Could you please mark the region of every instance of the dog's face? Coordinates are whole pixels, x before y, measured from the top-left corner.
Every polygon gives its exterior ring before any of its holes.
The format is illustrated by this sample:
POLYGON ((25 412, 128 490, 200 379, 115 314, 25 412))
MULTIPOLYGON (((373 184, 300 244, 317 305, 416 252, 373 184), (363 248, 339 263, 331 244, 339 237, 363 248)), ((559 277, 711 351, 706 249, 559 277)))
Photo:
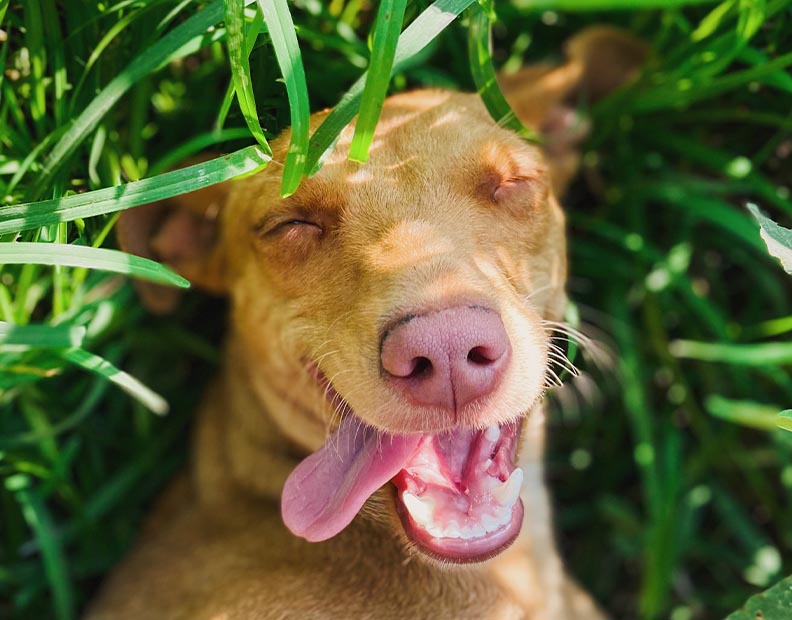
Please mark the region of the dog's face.
MULTIPOLYGON (((548 381, 548 333, 544 321, 560 320, 564 307, 565 252, 564 219, 554 191, 567 180, 576 160, 561 134, 546 157, 538 147, 497 126, 477 96, 437 91, 419 91, 387 99, 366 165, 347 160, 353 127, 347 128, 319 173, 304 181, 293 197, 280 199, 280 167, 275 163, 256 176, 234 183, 219 212, 219 233, 191 275, 224 290, 232 299, 231 337, 264 408, 286 438, 309 455, 287 481, 282 498, 283 519, 293 532, 315 542, 335 535, 351 521, 371 495, 384 486, 389 508, 375 512, 419 549, 443 561, 468 562, 491 558, 518 536, 524 511, 518 496, 523 473, 515 465, 522 420, 541 397, 548 381)), ((537 89, 525 89, 519 103, 533 124, 574 132, 556 106, 586 71, 582 64, 569 63, 563 72, 535 71, 537 89)), ((275 161, 283 161, 289 138, 287 134, 274 143, 275 161)), ((167 222, 153 245, 170 246, 167 222)))
POLYGON ((315 540, 335 533, 357 510, 317 517, 340 498, 328 495, 323 505, 310 510, 297 495, 343 482, 363 486, 344 500, 358 504, 391 477, 398 486, 397 503, 409 534, 437 557, 467 561, 490 555, 515 537, 522 515, 517 496, 521 474, 512 463, 521 419, 540 398, 547 379, 547 336, 543 319, 558 319, 564 307, 565 248, 562 213, 552 192, 548 168, 538 148, 495 125, 477 96, 425 91, 392 98, 386 103, 367 165, 347 161, 350 128, 320 172, 286 200, 279 199, 280 175, 275 167, 235 187, 222 214, 222 248, 233 306, 235 341, 244 344, 248 362, 261 369, 260 390, 282 432, 304 450, 326 455, 319 466, 331 480, 287 485, 283 509, 288 524, 299 533, 315 540), (394 456, 379 452, 360 456, 365 440, 380 445, 404 436, 416 439, 394 456), (386 473, 366 481, 342 468, 359 459, 362 469, 374 468, 371 459, 390 460, 386 473))

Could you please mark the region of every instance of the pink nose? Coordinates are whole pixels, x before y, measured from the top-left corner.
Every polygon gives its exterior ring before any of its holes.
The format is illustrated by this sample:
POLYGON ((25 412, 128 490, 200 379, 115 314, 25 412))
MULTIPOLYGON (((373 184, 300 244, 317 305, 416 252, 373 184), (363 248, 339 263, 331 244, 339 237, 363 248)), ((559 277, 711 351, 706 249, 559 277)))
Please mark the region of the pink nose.
POLYGON ((402 317, 385 335, 382 343, 381 358, 385 379, 413 404, 440 408, 454 413, 495 391, 509 362, 511 346, 499 314, 492 310, 477 306, 458 306, 423 315, 402 317))

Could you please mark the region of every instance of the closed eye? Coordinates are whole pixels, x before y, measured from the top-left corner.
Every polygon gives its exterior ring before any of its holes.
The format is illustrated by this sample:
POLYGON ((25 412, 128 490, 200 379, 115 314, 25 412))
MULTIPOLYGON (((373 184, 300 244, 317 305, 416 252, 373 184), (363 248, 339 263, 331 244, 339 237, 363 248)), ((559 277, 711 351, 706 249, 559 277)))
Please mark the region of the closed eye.
POLYGON ((309 220, 301 219, 291 219, 278 222, 263 224, 257 227, 257 232, 260 237, 267 237, 275 235, 286 234, 290 235, 306 233, 310 233, 316 235, 320 235, 324 234, 324 228, 317 223, 309 220))

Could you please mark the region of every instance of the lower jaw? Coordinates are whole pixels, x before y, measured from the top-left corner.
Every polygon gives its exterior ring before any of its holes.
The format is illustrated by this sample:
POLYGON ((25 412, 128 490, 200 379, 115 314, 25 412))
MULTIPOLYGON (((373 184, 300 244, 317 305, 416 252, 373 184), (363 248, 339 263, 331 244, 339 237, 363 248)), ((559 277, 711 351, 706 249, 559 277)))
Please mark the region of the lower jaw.
POLYGON ((493 558, 501 553, 513 543, 519 535, 522 525, 524 513, 524 508, 521 500, 517 500, 513 508, 510 521, 500 529, 483 537, 467 539, 461 538, 441 538, 435 537, 416 525, 401 501, 395 498, 396 508, 406 535, 408 539, 418 551, 432 559, 443 563, 456 564, 469 564, 482 562, 493 558))

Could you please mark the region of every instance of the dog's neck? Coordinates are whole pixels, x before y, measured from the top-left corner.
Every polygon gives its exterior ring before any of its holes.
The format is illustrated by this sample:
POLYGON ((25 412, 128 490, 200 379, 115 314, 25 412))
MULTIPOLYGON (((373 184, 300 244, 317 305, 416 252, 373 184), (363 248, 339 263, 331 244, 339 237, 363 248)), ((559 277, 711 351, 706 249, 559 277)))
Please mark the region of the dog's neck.
POLYGON ((210 387, 199 411, 193 451, 195 477, 198 492, 202 500, 208 502, 227 501, 229 494, 248 493, 260 498, 277 501, 287 476, 305 455, 300 453, 281 432, 268 413, 273 401, 262 386, 262 378, 251 375, 251 369, 257 367, 248 362, 244 347, 237 339, 230 339, 226 345, 220 373, 210 387))

